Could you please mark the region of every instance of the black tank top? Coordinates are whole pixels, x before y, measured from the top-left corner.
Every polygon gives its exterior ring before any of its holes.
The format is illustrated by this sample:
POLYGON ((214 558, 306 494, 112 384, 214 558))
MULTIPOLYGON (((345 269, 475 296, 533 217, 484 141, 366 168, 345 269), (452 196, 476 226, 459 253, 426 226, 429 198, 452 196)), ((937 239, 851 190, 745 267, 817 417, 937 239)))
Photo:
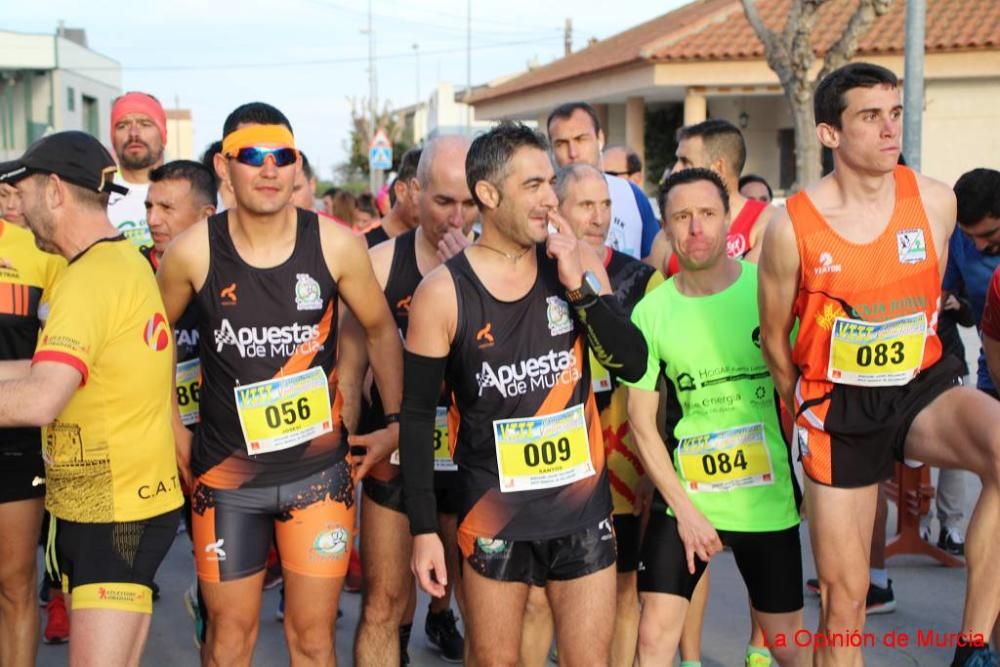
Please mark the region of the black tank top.
POLYGON ((346 455, 334 370, 336 350, 337 284, 330 274, 321 250, 319 221, 315 213, 298 208, 295 245, 291 256, 282 264, 269 268, 255 268, 244 262, 234 246, 225 211, 208 219, 210 268, 204 285, 196 296, 200 317, 202 380, 201 422, 192 453, 193 472, 212 488, 233 488, 276 485, 295 481, 336 463, 346 455), (234 388, 296 373, 318 366, 329 380, 331 395, 331 432, 288 449, 257 455, 249 455, 237 410, 234 388))
MULTIPOLYGON (((536 249, 538 272, 534 286, 524 297, 510 303, 495 299, 481 282, 463 252, 445 263, 455 283, 458 310, 457 328, 448 359, 446 381, 454 393, 459 418, 454 458, 460 473, 459 511, 462 531, 479 537, 518 540, 549 539, 567 535, 608 518, 611 508, 600 423, 591 385, 588 350, 584 335, 565 301, 565 290, 558 279, 556 263, 545 255, 544 245, 536 249), (495 421, 550 415, 581 406, 593 474, 568 484, 549 488, 502 492, 495 434, 495 421)), ((542 447, 523 454, 542 466, 534 471, 544 472, 548 452, 542 447)))
MULTIPOLYGON (((404 339, 407 331, 409 310, 413 294, 422 279, 417 263, 415 243, 416 228, 395 237, 391 264, 384 290, 385 297, 401 335, 404 339)), ((363 412, 360 432, 371 432, 385 427, 384 410, 377 387, 373 384, 371 390, 371 404, 363 403, 362 408, 363 412)), ((400 482, 400 466, 386 458, 374 466, 368 475, 381 483, 400 482)))

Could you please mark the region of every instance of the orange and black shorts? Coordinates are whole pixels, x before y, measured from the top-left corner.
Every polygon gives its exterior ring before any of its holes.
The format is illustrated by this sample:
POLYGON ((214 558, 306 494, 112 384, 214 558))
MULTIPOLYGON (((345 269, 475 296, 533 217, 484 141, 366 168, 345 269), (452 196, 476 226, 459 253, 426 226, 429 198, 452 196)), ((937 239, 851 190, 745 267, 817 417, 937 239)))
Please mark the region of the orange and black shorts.
POLYGON ((904 444, 911 425, 920 412, 944 392, 958 385, 961 374, 960 361, 951 355, 945 355, 941 360, 924 370, 908 384, 894 387, 865 387, 801 381, 796 385, 796 435, 804 470, 811 480, 822 484, 842 488, 870 486, 893 476, 895 462, 904 460, 904 444))
POLYGON ((192 494, 193 534, 197 572, 200 580, 214 583, 237 580, 264 570, 272 541, 276 541, 283 568, 296 574, 325 578, 345 577, 354 531, 354 487, 346 459, 332 466, 296 481, 279 485, 233 489, 216 489, 197 480, 192 494))
POLYGON ((150 614, 152 610, 152 586, 155 573, 172 545, 180 519, 180 509, 138 521, 103 523, 84 523, 54 518, 50 522, 50 544, 54 545, 55 555, 47 548, 46 565, 51 574, 61 580, 63 591, 71 594, 72 609, 109 609, 150 614))

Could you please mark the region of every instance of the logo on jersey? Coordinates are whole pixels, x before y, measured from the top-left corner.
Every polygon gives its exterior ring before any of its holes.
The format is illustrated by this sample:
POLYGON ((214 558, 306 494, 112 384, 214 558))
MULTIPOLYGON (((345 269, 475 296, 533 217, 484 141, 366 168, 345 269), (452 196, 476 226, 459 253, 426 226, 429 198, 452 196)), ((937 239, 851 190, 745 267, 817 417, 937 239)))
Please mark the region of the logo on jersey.
POLYGON ((247 327, 234 328, 227 318, 223 318, 220 323, 220 328, 214 330, 214 336, 217 352, 221 353, 227 344, 236 347, 242 358, 253 357, 291 357, 298 350, 306 354, 322 350, 323 346, 319 341, 319 325, 301 325, 297 323, 285 326, 247 327))
POLYGON ((691 374, 684 372, 677 377, 677 386, 679 391, 694 391, 697 387, 694 378, 691 374))
POLYGON ((165 318, 162 314, 156 313, 146 324, 144 328, 144 340, 147 346, 154 351, 161 351, 167 348, 170 338, 170 331, 165 318))
POLYGON ((546 314, 548 323, 548 327, 552 336, 556 336, 568 333, 573 330, 573 324, 567 302, 557 296, 551 296, 546 299, 547 305, 546 314))
POLYGON ((841 272, 842 268, 841 264, 835 264, 831 253, 827 252, 820 253, 819 259, 820 267, 814 267, 814 274, 819 275, 841 272))
POLYGON ((731 236, 727 238, 727 257, 732 258, 736 258, 741 257, 748 251, 746 238, 741 234, 739 235, 731 236))
POLYGON ((753 344, 759 349, 761 346, 761 333, 760 328, 758 325, 752 332, 751 336, 753 344))
POLYGON ((476 374, 476 380, 479 386, 479 396, 483 396, 484 391, 489 388, 495 388, 504 399, 514 397, 540 389, 549 389, 558 384, 569 384, 577 382, 582 375, 573 351, 558 352, 551 350, 546 354, 524 361, 502 365, 495 369, 489 363, 484 361, 480 372, 476 374))
POLYGON ((220 562, 226 560, 226 551, 222 548, 224 544, 224 539, 219 539, 218 541, 207 544, 204 548, 204 552, 209 555, 207 556, 207 560, 220 562))
POLYGON ((399 300, 396 305, 396 309, 397 315, 403 317, 407 317, 409 313, 410 308, 412 299, 412 294, 399 300))
POLYGON ((902 230, 897 233, 897 248, 899 261, 904 264, 910 264, 922 262, 926 259, 927 255, 925 239, 924 234, 922 229, 914 229, 912 230, 902 230))
POLYGON ((491 331, 492 323, 488 321, 476 334, 476 340, 479 344, 479 349, 483 349, 491 347, 496 343, 491 331))
POLYGON ((199 331, 196 329, 175 329, 174 333, 176 344, 179 346, 197 347, 200 337, 199 331))
POLYGON ((338 559, 346 555, 348 548, 350 536, 349 532, 340 525, 320 532, 315 538, 312 544, 312 551, 321 557, 338 559))
POLYGON ((305 273, 296 274, 297 281, 295 288, 295 299, 298 311, 311 310, 321 310, 323 306, 320 284, 309 275, 305 273))
POLYGON ((220 299, 223 305, 237 305, 237 296, 236 292, 237 284, 234 282, 220 291, 220 299))

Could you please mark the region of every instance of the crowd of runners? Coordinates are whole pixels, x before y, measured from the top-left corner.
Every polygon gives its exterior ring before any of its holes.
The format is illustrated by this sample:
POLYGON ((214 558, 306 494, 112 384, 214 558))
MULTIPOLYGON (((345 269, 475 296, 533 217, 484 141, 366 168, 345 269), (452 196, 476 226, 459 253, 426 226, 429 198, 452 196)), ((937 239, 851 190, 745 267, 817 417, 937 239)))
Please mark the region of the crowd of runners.
POLYGON ((74 130, 45 136, 0 170, 0 667, 34 665, 40 640, 67 644, 72 665, 140 665, 157 597, 156 572, 180 531, 192 555, 190 589, 169 592, 189 608, 203 665, 251 665, 265 587, 282 586, 278 614, 292 665, 335 665, 334 633, 342 591, 361 592, 352 662, 377 667, 407 664, 413 618, 424 613, 427 639, 446 661, 486 665, 699 665, 711 558, 729 548, 748 591, 746 665, 860 665, 863 648, 841 638, 863 633, 866 613, 891 613, 896 603, 884 562, 885 482, 900 464, 940 467, 936 537, 927 518, 921 536, 967 561, 964 613, 941 622, 955 635, 953 667, 997 666, 1000 540, 1000 171, 973 168, 950 187, 902 164, 900 89, 893 72, 857 62, 828 74, 815 92, 816 133, 833 158, 833 171, 775 207, 767 180, 743 173, 748 153, 740 129, 718 118, 679 129, 674 165, 657 184, 655 203, 643 193, 642 160, 627 146, 607 146, 596 110, 582 101, 562 104, 539 129, 505 121, 473 137, 439 135, 405 154, 385 196, 321 192, 287 116, 268 103, 238 105, 201 161, 164 161, 166 114, 154 96, 132 91, 114 100, 108 150, 94 137, 74 130), (956 326, 981 326, 984 353, 973 385, 956 326), (821 598, 817 645, 782 640, 803 631, 806 589, 821 598), (966 525, 964 493, 973 474, 982 489, 966 525), (809 537, 817 579, 805 581, 801 535, 809 537), (418 587, 431 596, 427 609, 417 609, 418 587))

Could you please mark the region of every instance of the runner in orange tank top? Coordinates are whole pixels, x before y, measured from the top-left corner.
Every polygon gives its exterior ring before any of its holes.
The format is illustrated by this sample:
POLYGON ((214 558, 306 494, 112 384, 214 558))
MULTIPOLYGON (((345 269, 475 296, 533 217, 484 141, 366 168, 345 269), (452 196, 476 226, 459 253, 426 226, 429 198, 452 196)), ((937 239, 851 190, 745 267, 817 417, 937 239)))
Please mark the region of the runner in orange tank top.
MULTIPOLYGON (((788 201, 787 213, 777 218, 765 234, 759 281, 762 349, 781 397, 796 409, 796 432, 805 471, 811 537, 822 595, 821 631, 863 632, 870 549, 878 483, 892 474, 895 460, 914 460, 943 467, 968 469, 979 474, 984 488, 969 529, 967 598, 960 632, 971 645, 959 645, 953 665, 982 664, 967 661, 979 659, 1000 610, 1000 580, 989 567, 1000 555, 995 538, 1000 513, 1000 404, 977 391, 953 385, 955 372, 942 357, 936 330, 942 268, 957 214, 954 193, 945 185, 897 165, 901 135, 901 106, 896 76, 886 68, 857 62, 830 73, 817 88, 814 99, 818 138, 833 151, 835 171, 788 201), (801 323, 794 350, 788 339, 796 318, 801 323)), ((816 650, 815 665, 860 665, 860 649, 827 647, 816 650)))

